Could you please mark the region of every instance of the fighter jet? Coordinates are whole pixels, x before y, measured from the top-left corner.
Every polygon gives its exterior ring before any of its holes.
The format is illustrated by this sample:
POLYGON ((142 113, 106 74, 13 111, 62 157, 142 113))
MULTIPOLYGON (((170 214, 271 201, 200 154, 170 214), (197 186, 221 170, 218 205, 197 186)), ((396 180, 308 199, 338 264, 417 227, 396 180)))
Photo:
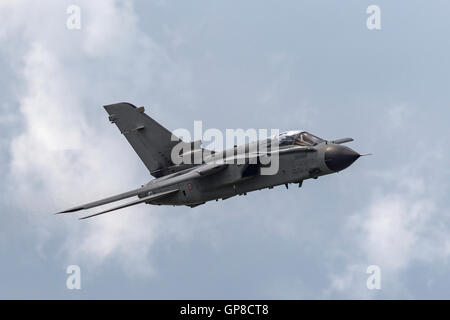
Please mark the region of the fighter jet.
POLYGON ((157 205, 184 205, 192 208, 212 200, 223 200, 239 195, 245 195, 249 192, 281 185, 297 184, 300 188, 305 179, 316 179, 321 176, 338 172, 348 167, 362 155, 342 144, 353 141, 350 137, 329 141, 302 130, 287 131, 271 137, 217 152, 201 148, 201 142, 184 142, 146 114, 143 106, 138 108, 126 102, 103 106, 109 115, 109 120, 116 125, 145 165, 154 179, 139 188, 100 200, 80 205, 57 213, 68 213, 92 208, 128 198, 137 197, 134 201, 80 218, 84 219, 142 203, 157 205), (264 175, 268 168, 277 159, 277 167, 275 171, 264 175), (177 161, 180 159, 201 159, 198 161, 177 161), (174 162, 174 155, 179 157, 174 162))

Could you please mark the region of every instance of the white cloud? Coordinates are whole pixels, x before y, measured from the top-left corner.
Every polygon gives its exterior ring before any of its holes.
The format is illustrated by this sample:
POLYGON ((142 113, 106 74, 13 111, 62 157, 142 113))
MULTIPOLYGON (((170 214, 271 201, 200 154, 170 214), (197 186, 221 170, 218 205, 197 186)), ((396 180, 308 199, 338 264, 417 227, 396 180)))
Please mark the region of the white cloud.
POLYGON ((406 120, 410 117, 412 112, 411 108, 408 108, 408 106, 404 104, 399 104, 392 106, 387 112, 387 122, 392 129, 396 129, 400 128, 405 125, 406 120))
POLYGON ((424 198, 415 199, 406 195, 393 194, 395 195, 385 195, 374 200, 365 211, 364 215, 355 218, 353 222, 355 227, 360 228, 360 232, 364 234, 361 246, 365 253, 368 261, 381 266, 385 269, 395 271, 405 268, 414 259, 426 259, 430 252, 423 251, 426 247, 426 243, 431 240, 426 231, 431 227, 429 225, 435 211, 433 200, 424 198))
POLYGON ((324 298, 328 298, 333 297, 334 293, 337 293, 343 296, 349 296, 356 299, 369 299, 373 294, 373 292, 368 290, 366 286, 366 278, 367 276, 365 272, 367 267, 362 264, 348 264, 342 273, 331 273, 329 279, 330 277, 330 284, 329 288, 325 289, 323 293, 324 298))
MULTIPOLYGON (((408 283, 403 282, 402 274, 417 263, 432 266, 440 266, 444 268, 448 263, 450 256, 449 246, 450 240, 447 213, 438 207, 440 193, 434 193, 432 189, 426 188, 428 181, 423 177, 423 172, 428 172, 425 164, 431 165, 429 161, 422 161, 418 158, 416 162, 405 165, 403 169, 393 170, 379 174, 373 183, 384 188, 375 188, 366 206, 348 218, 344 230, 353 236, 353 244, 344 255, 347 265, 342 272, 331 272, 330 279, 330 287, 326 292, 327 296, 336 292, 354 298, 365 298, 376 297, 379 292, 366 289, 364 282, 368 275, 363 274, 368 265, 377 265, 381 268, 382 278, 382 289, 384 297, 412 297, 408 289, 408 283)), ((434 189, 437 185, 445 188, 442 180, 436 177, 434 189)))
MULTIPOLYGON (((148 89, 167 84, 174 79, 174 88, 179 82, 174 65, 163 49, 138 29, 136 16, 130 1, 79 1, 82 12, 82 30, 69 32, 65 27, 66 9, 60 1, 40 3, 30 2, 1 4, 0 15, 2 22, 0 41, 9 46, 10 56, 24 85, 18 102, 24 130, 11 142, 10 196, 28 214, 28 218, 35 227, 38 240, 37 249, 45 252, 45 246, 55 240, 57 235, 65 234, 65 243, 61 243, 61 254, 72 263, 81 262, 100 265, 110 258, 117 258, 127 272, 148 275, 152 270, 149 254, 155 238, 156 218, 148 213, 157 209, 146 206, 130 209, 126 214, 99 218, 80 222, 68 217, 56 216, 51 219, 47 218, 51 211, 124 191, 123 188, 134 188, 152 177, 142 175, 145 171, 142 166, 134 167, 135 155, 131 153, 116 152, 124 147, 119 135, 112 139, 114 128, 108 126, 108 133, 95 124, 96 119, 92 119, 86 103, 94 95, 112 96, 119 83, 123 92, 134 92, 137 83, 142 82, 148 89), (85 68, 76 68, 84 63, 90 63, 93 58, 112 63, 107 70, 99 69, 95 80, 84 76, 85 68), (41 19, 45 15, 58 15, 61 19, 41 19), (167 83, 154 82, 155 77, 163 77, 167 83), (13 37, 22 31, 21 42, 13 37)), ((106 113, 101 121, 107 122, 106 113)))

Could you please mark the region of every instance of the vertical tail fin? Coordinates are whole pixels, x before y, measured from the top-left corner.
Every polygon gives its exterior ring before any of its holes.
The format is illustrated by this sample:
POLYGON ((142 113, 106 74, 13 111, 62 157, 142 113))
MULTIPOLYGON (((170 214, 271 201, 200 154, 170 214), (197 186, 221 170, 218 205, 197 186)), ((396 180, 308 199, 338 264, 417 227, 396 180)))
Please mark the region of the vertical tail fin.
POLYGON ((117 126, 153 176, 158 177, 162 175, 163 169, 172 166, 171 155, 172 148, 181 141, 179 138, 173 137, 177 141, 172 141, 172 133, 150 117, 144 113, 144 107, 138 108, 131 104, 123 102, 104 106, 109 115, 109 120, 117 126))

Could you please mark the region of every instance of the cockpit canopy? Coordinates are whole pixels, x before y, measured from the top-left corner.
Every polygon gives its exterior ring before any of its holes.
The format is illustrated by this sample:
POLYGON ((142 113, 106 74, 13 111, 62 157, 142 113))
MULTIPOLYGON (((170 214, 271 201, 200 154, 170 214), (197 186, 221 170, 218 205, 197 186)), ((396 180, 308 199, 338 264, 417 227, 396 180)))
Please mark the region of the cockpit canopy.
POLYGON ((314 146, 320 143, 326 141, 309 133, 305 131, 295 131, 289 131, 281 133, 277 136, 278 142, 280 147, 285 146, 297 145, 302 146, 314 146))

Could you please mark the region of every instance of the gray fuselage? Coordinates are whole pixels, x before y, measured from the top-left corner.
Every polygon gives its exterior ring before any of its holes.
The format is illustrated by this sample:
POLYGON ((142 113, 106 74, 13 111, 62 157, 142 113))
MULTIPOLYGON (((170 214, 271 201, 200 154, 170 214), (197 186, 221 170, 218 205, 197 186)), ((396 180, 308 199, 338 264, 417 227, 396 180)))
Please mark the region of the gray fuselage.
MULTIPOLYGON (((195 167, 150 181, 146 186, 147 190, 155 193, 178 188, 181 191, 168 197, 151 202, 152 204, 165 205, 182 205, 195 206, 212 200, 225 199, 238 195, 244 195, 248 192, 290 183, 300 183, 304 180, 337 172, 329 168, 330 160, 328 156, 328 166, 325 160, 329 153, 336 149, 340 150, 353 151, 347 147, 324 141, 314 147, 316 151, 312 152, 287 152, 279 154, 279 168, 275 174, 263 175, 254 173, 246 176, 246 170, 252 171, 249 164, 237 164, 227 166, 219 172, 204 176, 196 174, 195 167)), ((224 153, 232 151, 227 150, 209 159, 205 163, 211 162, 218 157, 222 157, 224 153)), ((146 196, 147 192, 141 196, 146 196)))

